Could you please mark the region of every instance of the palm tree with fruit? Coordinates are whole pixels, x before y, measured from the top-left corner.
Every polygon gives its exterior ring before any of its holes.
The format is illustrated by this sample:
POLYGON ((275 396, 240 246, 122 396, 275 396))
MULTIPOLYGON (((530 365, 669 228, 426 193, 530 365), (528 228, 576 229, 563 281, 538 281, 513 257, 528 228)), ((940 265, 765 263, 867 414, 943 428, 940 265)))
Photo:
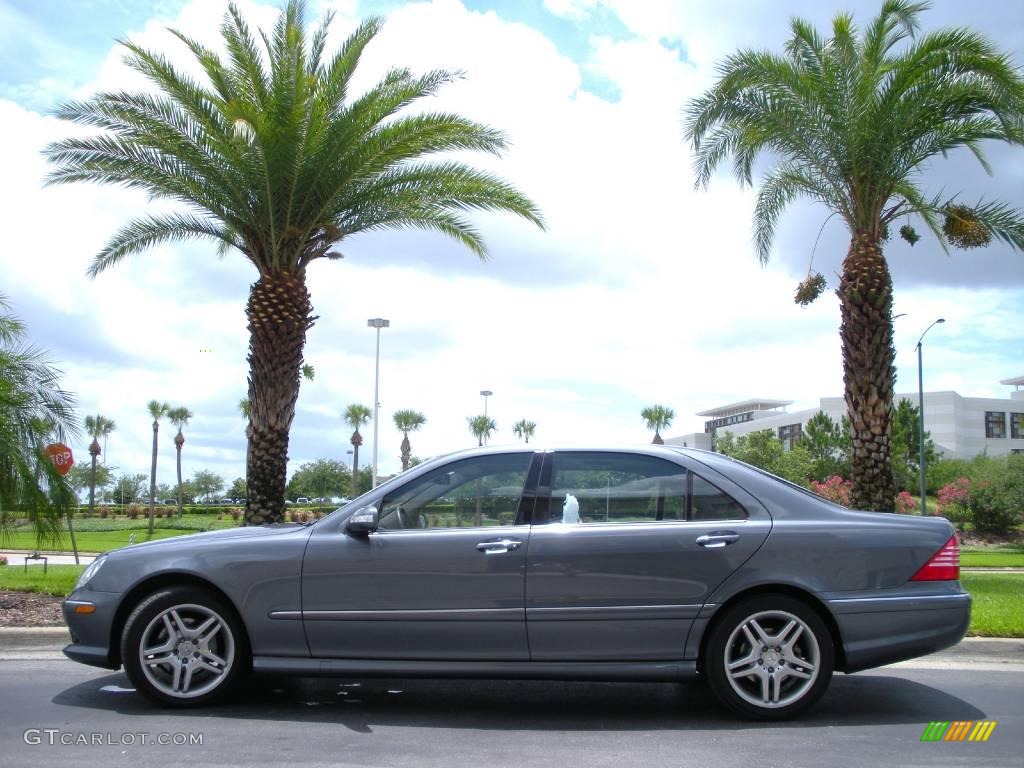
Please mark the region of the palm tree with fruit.
POLYGON ((346 409, 343 415, 343 420, 354 429, 350 441, 353 446, 352 482, 352 496, 356 497, 358 488, 358 467, 359 449, 363 442, 359 429, 364 425, 370 422, 372 414, 369 408, 360 404, 350 404, 346 409))
POLYGON ((87 415, 84 420, 85 431, 92 440, 88 449, 91 459, 89 501, 89 511, 90 515, 94 514, 95 502, 96 472, 98 458, 103 452, 98 439, 103 438, 105 448, 106 439, 117 426, 114 421, 99 414, 94 415, 87 415))
MULTIPOLYGON (((893 286, 883 246, 895 227, 911 246, 919 239, 914 222, 933 232, 942 246, 977 247, 996 239, 1024 250, 1024 215, 998 200, 966 205, 945 192, 929 193, 922 184, 924 169, 959 148, 968 149, 989 172, 982 148, 986 141, 1024 144, 1024 79, 1010 57, 980 35, 964 28, 944 29, 919 36, 920 16, 929 4, 904 0, 886 0, 877 16, 861 31, 847 14, 836 15, 828 39, 802 19, 793 19, 784 55, 743 49, 722 62, 717 83, 688 106, 685 131, 696 153, 697 185, 707 187, 716 168, 729 158, 740 185, 751 185, 754 162, 768 154, 774 162, 761 181, 754 209, 754 239, 761 263, 768 262, 778 220, 789 204, 800 197, 819 203, 844 223, 850 238, 837 289, 841 316, 840 333, 846 401, 851 429, 852 507, 892 511, 896 492, 890 461, 890 434, 895 376, 892 320, 893 286)), ((825 278, 811 273, 797 291, 797 303, 810 303, 825 289, 825 278)))
POLYGON ((174 441, 176 447, 177 487, 177 513, 179 518, 183 516, 183 491, 182 468, 182 451, 185 440, 183 433, 183 429, 195 415, 188 408, 181 406, 169 409, 167 416, 173 425, 177 427, 177 432, 174 441))
POLYGON ((398 410, 392 416, 397 429, 403 433, 403 439, 400 447, 401 455, 402 471, 406 471, 409 467, 411 456, 411 445, 408 436, 410 432, 418 431, 426 422, 426 417, 421 413, 414 410, 398 410))
POLYGON ((467 151, 499 155, 508 145, 501 132, 446 111, 412 110, 462 75, 441 70, 418 75, 398 66, 358 95, 353 88, 360 59, 383 25, 377 17, 366 20, 334 52, 327 51, 333 13, 309 33, 301 0, 289 0, 271 31, 254 33, 235 4, 230 5, 220 30, 226 55, 178 31, 173 32, 204 73, 200 80, 178 68, 169 57, 125 41, 126 62, 154 86, 149 92, 113 91, 64 104, 56 114, 91 129, 50 145, 45 152, 54 165, 49 183, 88 181, 140 189, 153 199, 178 203, 177 209, 156 211, 126 223, 96 256, 88 272, 94 276, 151 247, 191 238, 215 241, 219 254, 238 251, 256 271, 247 302, 250 418, 247 429, 247 523, 283 520, 289 434, 298 395, 306 334, 316 319, 307 287, 307 270, 315 261, 342 259, 339 244, 362 232, 411 228, 430 230, 453 238, 482 258, 487 254, 480 231, 468 213, 507 211, 543 227, 538 207, 510 184, 461 160, 467 151))

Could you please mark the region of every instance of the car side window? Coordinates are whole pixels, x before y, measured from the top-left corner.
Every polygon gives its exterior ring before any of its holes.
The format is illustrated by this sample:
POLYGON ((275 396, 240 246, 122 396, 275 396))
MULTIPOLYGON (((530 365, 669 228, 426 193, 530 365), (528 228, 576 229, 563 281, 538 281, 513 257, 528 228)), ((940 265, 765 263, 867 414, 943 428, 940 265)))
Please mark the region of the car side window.
POLYGON ((746 519, 748 515, 745 509, 730 496, 705 479, 691 472, 691 488, 690 519, 697 521, 733 520, 746 519))
POLYGON ((652 457, 635 454, 595 452, 557 452, 552 455, 551 493, 548 512, 548 523, 618 523, 686 520, 687 470, 671 462, 652 457))
POLYGON ((378 530, 429 529, 510 525, 515 523, 532 455, 528 453, 511 453, 475 457, 444 465, 398 488, 385 496, 380 506, 378 530))

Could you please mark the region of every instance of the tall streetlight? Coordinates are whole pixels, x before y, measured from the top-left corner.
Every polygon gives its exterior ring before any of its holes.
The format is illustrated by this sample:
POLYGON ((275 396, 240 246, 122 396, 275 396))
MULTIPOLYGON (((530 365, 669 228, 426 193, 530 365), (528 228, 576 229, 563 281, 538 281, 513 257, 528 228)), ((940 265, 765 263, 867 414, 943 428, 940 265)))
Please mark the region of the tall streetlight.
POLYGON ((925 446, 924 410, 923 401, 923 375, 922 352, 922 343, 925 336, 932 327, 945 322, 944 318, 940 317, 927 327, 917 342, 917 347, 919 382, 919 476, 920 510, 922 516, 926 514, 926 484, 925 473, 926 469, 925 446))
POLYGON ((494 394, 491 390, 481 390, 480 394, 484 399, 484 416, 486 417, 488 414, 488 398, 494 394))
POLYGON ((379 377, 380 355, 380 329, 390 327, 389 320, 381 318, 372 318, 367 321, 368 326, 376 329, 375 387, 374 398, 374 413, 373 417, 374 427, 374 435, 372 465, 372 489, 377 486, 378 457, 379 415, 379 377))

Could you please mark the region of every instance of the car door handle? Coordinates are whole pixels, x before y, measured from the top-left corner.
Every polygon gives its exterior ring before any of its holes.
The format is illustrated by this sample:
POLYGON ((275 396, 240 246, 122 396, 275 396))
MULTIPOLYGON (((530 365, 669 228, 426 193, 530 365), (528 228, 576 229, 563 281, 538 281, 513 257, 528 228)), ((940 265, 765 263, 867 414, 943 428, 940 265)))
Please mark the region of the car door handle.
POLYGON ((522 542, 518 540, 506 539, 499 539, 480 543, 476 545, 476 549, 486 554, 502 554, 521 548, 522 542))
POLYGON ((700 536, 696 539, 696 543, 700 546, 706 548, 722 548, 729 544, 736 542, 740 538, 738 533, 730 531, 722 531, 720 532, 714 532, 700 536))

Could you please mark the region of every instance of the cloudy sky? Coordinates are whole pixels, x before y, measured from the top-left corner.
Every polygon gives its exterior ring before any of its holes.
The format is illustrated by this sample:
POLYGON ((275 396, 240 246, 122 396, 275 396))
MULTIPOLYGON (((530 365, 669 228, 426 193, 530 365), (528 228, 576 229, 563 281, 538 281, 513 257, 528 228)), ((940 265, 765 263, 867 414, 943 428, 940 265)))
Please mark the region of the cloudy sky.
MULTIPOLYGON (((365 319, 381 315, 392 322, 382 334, 380 472, 396 470, 400 440, 389 415, 402 407, 423 411, 429 422, 413 439, 414 454, 425 457, 472 444, 465 417, 482 412, 481 389, 493 390, 489 411, 500 427, 493 442, 512 441, 511 425, 521 417, 536 421, 538 441, 648 441, 639 410, 657 402, 677 413, 673 434, 702 429, 698 411, 747 397, 789 398, 804 407, 842 391, 837 302, 831 291, 808 309, 794 305, 792 291, 807 271, 824 213, 813 206, 795 206, 783 221, 769 267, 759 267, 751 241, 752 196, 723 171, 706 191, 694 191, 691 156, 682 138, 681 109, 713 81, 715 64, 738 47, 782 48, 791 14, 824 26, 838 9, 851 9, 861 23, 877 10, 877 1, 821 1, 441 0, 420 3, 311 1, 311 19, 334 7, 339 40, 369 13, 388 18, 364 60, 361 83, 373 82, 390 66, 462 69, 467 75, 431 103, 504 129, 512 146, 502 159, 479 161, 514 182, 541 206, 550 228, 544 233, 508 216, 479 216, 491 253, 486 263, 438 236, 416 232, 366 235, 344 243, 344 261, 314 264, 308 279, 319 321, 309 333, 305 359, 317 369, 316 381, 302 385, 292 437, 291 468, 320 456, 348 461, 348 432, 339 417, 348 403, 373 401, 374 336, 365 319)), ((84 275, 90 260, 123 220, 147 208, 144 197, 112 188, 43 188, 42 146, 71 130, 49 115, 62 99, 138 83, 123 66, 115 40, 127 37, 181 61, 188 59, 165 30, 169 24, 214 45, 225 4, 209 0, 0 0, 0 162, 5 178, 0 193, 5 239, 0 255, 0 289, 62 370, 83 414, 100 412, 118 422, 107 459, 122 471, 148 472, 151 434, 145 405, 152 398, 188 406, 196 415, 186 434, 185 473, 208 467, 231 479, 244 473, 244 426, 235 406, 246 390, 244 302, 255 271, 238 255, 219 260, 206 242, 158 248, 92 280, 84 275)), ((915 340, 941 314, 948 322, 928 336, 926 387, 979 396, 1004 395, 999 379, 1024 374, 1024 256, 1003 247, 946 253, 927 237, 912 248, 896 238, 887 248, 896 286, 898 390, 916 389, 915 340)), ((969 157, 956 155, 923 170, 926 185, 969 199, 993 195, 1024 207, 1024 149, 991 148, 995 175, 989 178, 969 157)), ((945 2, 924 17, 926 28, 969 24, 1024 61, 1024 29, 1018 7, 1003 0, 976 0, 969 4, 945 2)), ((835 218, 825 226, 812 263, 834 284, 847 239, 835 218)), ((173 482, 172 433, 164 427, 159 481, 173 482)), ((272 23, 275 6, 242 0, 241 8, 256 23, 272 23)), ((364 429, 366 458, 372 450, 372 429, 364 429)))

